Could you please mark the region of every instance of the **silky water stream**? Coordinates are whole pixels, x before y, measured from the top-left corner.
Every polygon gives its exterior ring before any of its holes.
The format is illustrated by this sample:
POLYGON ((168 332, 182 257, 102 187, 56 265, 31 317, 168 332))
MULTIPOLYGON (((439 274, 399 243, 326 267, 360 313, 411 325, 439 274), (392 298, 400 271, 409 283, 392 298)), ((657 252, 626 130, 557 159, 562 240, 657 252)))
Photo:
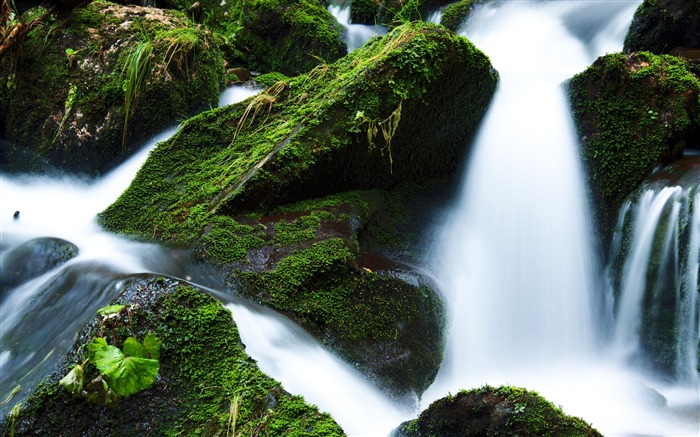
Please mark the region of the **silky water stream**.
MULTIPOLYGON (((686 370, 698 359, 681 347, 677 353, 689 363, 679 371, 688 377, 660 379, 642 365, 645 354, 617 346, 630 344, 624 314, 615 323, 603 273, 591 253, 587 206, 562 82, 588 66, 598 55, 619 50, 638 0, 630 1, 587 1, 491 2, 480 5, 461 31, 490 56, 502 79, 499 88, 476 141, 459 198, 437 232, 431 254, 434 264, 425 267, 438 279, 451 315, 444 363, 434 384, 422 395, 420 408, 451 392, 487 384, 513 384, 536 390, 571 414, 583 417, 606 435, 698 435, 698 376, 686 370), (658 406, 659 393, 667 398, 668 406, 658 406)), ((100 232, 94 218, 125 189, 155 143, 172 135, 174 128, 151 141, 139 155, 99 180, 0 175, 0 249, 3 255, 32 238, 48 236, 66 239, 79 247, 80 255, 63 265, 8 291, 0 308, 0 339, 20 338, 25 345, 11 354, 5 344, 0 344, 0 401, 18 385, 31 388, 50 362, 66 351, 81 323, 112 298, 120 287, 120 275, 148 271, 199 282, 197 274, 174 253, 154 245, 131 242, 100 232), (50 300, 38 322, 25 316, 43 299, 50 300), (85 306, 84 289, 102 290, 85 306), (12 220, 13 211, 20 210, 19 220, 12 220)), ((335 357, 296 325, 271 310, 211 291, 231 309, 247 350, 265 372, 282 382, 285 388, 332 414, 350 436, 382 436, 420 412, 416 405, 400 405, 377 390, 350 365, 335 357)), ((344 17, 349 36, 360 35, 355 47, 382 28, 351 26, 344 17)), ((222 96, 221 105, 241 100, 251 93, 235 88, 222 96)), ((3 414, 26 394, 23 389, 1 410, 3 414)), ((697 324, 683 335, 697 342, 697 324)), ((700 231, 695 230, 690 241, 697 247, 700 231)), ((635 270, 631 267, 620 270, 629 276, 635 270)), ((698 257, 685 259, 692 265, 698 257)), ((683 281, 698 281, 693 275, 683 281)), ((618 282, 632 285, 629 278, 618 282)))

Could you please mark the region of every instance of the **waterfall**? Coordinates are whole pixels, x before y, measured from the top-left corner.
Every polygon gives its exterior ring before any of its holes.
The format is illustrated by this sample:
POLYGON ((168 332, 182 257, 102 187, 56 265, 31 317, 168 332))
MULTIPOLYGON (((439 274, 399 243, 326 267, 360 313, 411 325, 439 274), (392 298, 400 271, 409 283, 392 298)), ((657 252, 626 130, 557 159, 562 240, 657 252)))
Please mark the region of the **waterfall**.
POLYGON ((350 8, 350 2, 334 2, 328 6, 328 10, 345 29, 345 40, 347 47, 349 53, 362 46, 374 35, 384 35, 388 32, 386 27, 378 24, 372 25, 355 24, 351 23, 350 8))
POLYGON ((610 327, 614 325, 601 270, 592 252, 588 207, 573 128, 562 84, 608 51, 619 51, 633 14, 640 1, 568 1, 514 2, 491 2, 477 6, 460 31, 489 56, 502 77, 495 98, 475 140, 460 193, 437 235, 432 253, 434 275, 438 278, 450 313, 448 338, 442 367, 434 383, 421 399, 424 406, 450 392, 482 385, 514 384, 536 390, 571 414, 583 417, 605 434, 683 434, 697 432, 697 417, 668 417, 685 408, 697 410, 697 385, 669 386, 651 376, 636 372, 609 350, 610 327), (662 393, 669 404, 661 406, 662 393))
MULTIPOLYGON (((698 302, 699 285, 698 278, 698 260, 700 253, 700 178, 689 184, 661 186, 655 180, 641 187, 639 192, 629 198, 620 214, 611 255, 613 262, 611 270, 613 293, 616 297, 616 319, 614 343, 615 351, 626 361, 645 370, 659 373, 673 381, 689 384, 697 383, 697 346, 699 337, 698 302)), ((700 163, 696 163, 696 168, 700 171, 700 163)))

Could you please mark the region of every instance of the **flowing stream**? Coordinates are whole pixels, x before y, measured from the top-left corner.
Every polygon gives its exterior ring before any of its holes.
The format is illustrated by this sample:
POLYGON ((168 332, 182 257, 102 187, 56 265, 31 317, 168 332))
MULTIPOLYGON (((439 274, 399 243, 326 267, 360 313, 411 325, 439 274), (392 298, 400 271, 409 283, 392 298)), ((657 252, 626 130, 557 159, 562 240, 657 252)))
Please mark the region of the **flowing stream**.
MULTIPOLYGON (((461 31, 490 56, 501 77, 499 88, 475 143, 459 197, 436 235, 429 268, 439 282, 451 314, 445 360, 435 383, 422 395, 420 408, 445 395, 485 384, 513 384, 538 391, 568 413, 583 417, 606 435, 698 435, 698 375, 689 370, 698 358, 679 347, 680 368, 670 380, 637 364, 646 358, 637 346, 635 309, 619 309, 616 321, 603 272, 592 256, 587 204, 562 82, 589 66, 597 56, 618 50, 638 1, 529 1, 487 2, 479 5, 461 31)), ((382 436, 420 412, 415 405, 401 405, 384 395, 353 367, 334 356, 295 324, 266 308, 216 292, 216 286, 182 260, 181 254, 150 244, 137 243, 102 233, 94 218, 125 189, 156 143, 171 136, 174 128, 156 137, 137 155, 111 173, 97 180, 0 174, 0 261, 10 250, 34 238, 49 236, 65 239, 77 245, 81 254, 72 260, 8 291, 0 308, 0 402, 18 386, 31 387, 75 339, 75 330, 101 306, 115 297, 125 274, 148 272, 172 275, 207 287, 231 309, 248 352, 266 373, 281 381, 288 391, 301 395, 333 415, 350 436, 382 436), (19 221, 11 218, 18 209, 19 221)), ((653 205, 659 196, 678 203, 678 214, 666 212, 665 217, 683 217, 691 224, 686 239, 669 237, 667 246, 691 244, 685 263, 698 265, 700 210, 682 206, 686 188, 656 188, 646 207, 627 205, 641 221, 654 218, 653 205)), ((634 301, 641 269, 633 267, 645 255, 630 249, 625 262, 622 297, 634 301)), ((348 7, 329 8, 348 29, 349 47, 356 47, 382 28, 350 26, 348 7)), ((222 95, 221 106, 241 100, 255 92, 234 87, 222 95)), ((678 329, 688 340, 697 342, 697 325, 678 329)), ((3 415, 28 392, 22 388, 0 411, 3 415)), ((697 267, 692 277, 692 267, 680 282, 697 287, 697 267)), ((677 304, 694 319, 697 302, 677 304)), ((651 247, 642 237, 632 236, 632 246, 651 247)))

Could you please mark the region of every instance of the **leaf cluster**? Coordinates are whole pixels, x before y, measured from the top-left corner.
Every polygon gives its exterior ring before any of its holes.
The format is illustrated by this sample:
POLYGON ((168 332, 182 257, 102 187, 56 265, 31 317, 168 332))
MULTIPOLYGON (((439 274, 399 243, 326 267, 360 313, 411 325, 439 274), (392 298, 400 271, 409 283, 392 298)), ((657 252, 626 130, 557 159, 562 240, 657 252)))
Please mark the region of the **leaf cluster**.
POLYGON ((144 390, 151 386, 157 377, 160 365, 159 361, 161 340, 150 331, 141 342, 137 339, 131 327, 130 309, 123 305, 111 305, 98 309, 98 314, 102 316, 100 336, 94 338, 87 344, 88 358, 82 363, 77 365, 58 383, 76 397, 82 397, 98 405, 117 406, 120 397, 126 397, 144 390), (121 349, 117 345, 116 330, 125 326, 125 316, 129 323, 132 335, 126 338, 121 349), (86 368, 91 362, 100 374, 85 385, 86 368), (106 326, 111 329, 113 345, 109 345, 104 335, 106 326))

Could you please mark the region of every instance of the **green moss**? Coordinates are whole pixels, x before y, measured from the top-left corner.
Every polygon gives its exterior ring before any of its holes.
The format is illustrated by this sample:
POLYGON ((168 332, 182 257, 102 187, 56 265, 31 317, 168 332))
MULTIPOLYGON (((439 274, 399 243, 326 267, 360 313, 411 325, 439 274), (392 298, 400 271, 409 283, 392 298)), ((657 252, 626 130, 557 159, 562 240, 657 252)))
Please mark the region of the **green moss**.
POLYGON ((276 83, 281 81, 285 81, 285 82, 290 80, 290 78, 281 73, 275 72, 260 75, 255 78, 255 82, 265 87, 271 87, 276 83))
POLYGON ((634 55, 614 54, 601 57, 587 70, 571 79, 569 89, 575 119, 582 142, 582 156, 587 169, 589 185, 597 208, 596 219, 601 235, 601 241, 605 248, 613 230, 618 211, 624 200, 656 166, 681 158, 686 143, 697 135, 697 127, 700 122, 700 107, 698 103, 700 83, 688 70, 684 62, 672 56, 657 56, 643 52, 634 55))
POLYGON ((241 29, 236 33, 235 46, 247 56, 250 69, 263 72, 281 72, 286 75, 295 75, 309 71, 319 63, 319 58, 324 62, 333 62, 346 54, 347 48, 342 38, 343 28, 335 19, 317 0, 301 0, 291 3, 281 0, 253 0, 242 4, 241 29))
POLYGON ((442 14, 440 24, 453 31, 457 31, 460 26, 465 22, 471 13, 474 2, 474 0, 460 0, 447 6, 442 14))

